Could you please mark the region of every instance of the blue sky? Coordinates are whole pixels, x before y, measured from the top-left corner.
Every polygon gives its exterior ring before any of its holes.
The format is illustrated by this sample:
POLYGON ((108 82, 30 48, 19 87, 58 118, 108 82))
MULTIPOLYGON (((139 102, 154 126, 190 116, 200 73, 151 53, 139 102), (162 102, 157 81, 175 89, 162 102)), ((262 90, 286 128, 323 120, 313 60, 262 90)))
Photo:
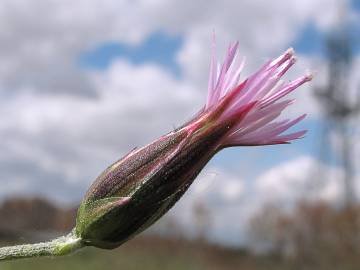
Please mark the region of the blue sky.
POLYGON ((171 36, 161 31, 152 33, 141 43, 134 46, 114 41, 103 44, 100 44, 82 53, 79 58, 79 62, 84 68, 97 69, 105 69, 115 60, 119 58, 123 58, 136 65, 141 65, 147 63, 153 63, 159 65, 176 76, 181 76, 181 71, 179 66, 176 61, 176 54, 182 45, 183 41, 181 35, 173 35, 171 36))

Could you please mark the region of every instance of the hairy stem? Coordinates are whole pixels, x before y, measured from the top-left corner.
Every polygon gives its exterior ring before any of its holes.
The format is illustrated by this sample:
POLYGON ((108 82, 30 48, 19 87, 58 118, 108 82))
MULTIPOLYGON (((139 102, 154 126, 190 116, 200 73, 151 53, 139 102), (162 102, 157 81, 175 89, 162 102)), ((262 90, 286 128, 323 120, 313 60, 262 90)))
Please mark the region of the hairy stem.
POLYGON ((0 248, 0 261, 11 260, 25 258, 45 256, 60 256, 65 255, 71 253, 76 250, 82 248, 84 245, 79 237, 77 237, 72 231, 70 234, 58 238, 48 242, 44 242, 32 244, 19 245, 0 248))

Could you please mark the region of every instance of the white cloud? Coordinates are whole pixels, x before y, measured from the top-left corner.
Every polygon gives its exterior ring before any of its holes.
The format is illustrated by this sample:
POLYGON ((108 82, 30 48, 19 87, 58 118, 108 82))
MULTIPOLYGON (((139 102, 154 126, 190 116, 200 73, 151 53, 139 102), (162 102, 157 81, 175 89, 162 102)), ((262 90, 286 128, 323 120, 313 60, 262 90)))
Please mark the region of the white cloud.
MULTIPOLYGON (((241 54, 247 56, 251 66, 247 69, 252 71, 260 65, 264 60, 279 54, 294 42, 295 40, 307 24, 313 23, 321 29, 329 29, 331 20, 336 15, 339 2, 334 0, 330 1, 305 1, 297 2, 295 6, 291 1, 233 1, 217 2, 209 7, 211 14, 206 19, 193 23, 192 27, 187 30, 184 48, 179 54, 179 61, 182 65, 190 78, 196 78, 195 81, 202 85, 206 78, 204 78, 204 63, 209 63, 209 37, 214 29, 219 36, 220 52, 224 52, 224 49, 230 41, 239 40, 241 54)), ((194 5, 194 9, 199 8, 199 14, 202 4, 194 5)), ((176 13, 181 14, 181 10, 176 13)))
MULTIPOLYGON (((2 151, 1 156, 4 162, 8 159, 13 159, 13 165, 7 164, 4 170, 14 177, 18 174, 17 161, 26 160, 39 172, 41 179, 41 185, 51 185, 51 179, 46 179, 49 173, 58 173, 61 182, 77 183, 84 189, 109 163, 114 161, 133 147, 145 144, 169 131, 180 124, 199 108, 205 97, 201 95, 185 82, 178 81, 166 72, 156 66, 148 65, 136 67, 122 61, 117 61, 108 70, 94 75, 94 86, 99 93, 97 99, 82 99, 69 96, 45 95, 34 95, 26 91, 2 101, 0 108, 0 147, 2 151)), ((2 181, 11 181, 13 178, 2 178, 2 181)), ((62 200, 69 200, 64 193, 62 200)), ((30 172, 28 182, 33 181, 30 172)))
POLYGON ((17 89, 24 86, 35 86, 37 91, 54 91, 83 94, 94 94, 88 81, 74 63, 75 59, 81 51, 110 40, 115 40, 132 44, 141 42, 152 32, 159 30, 184 36, 184 46, 179 55, 179 61, 189 79, 196 79, 196 87, 204 87, 204 76, 208 60, 209 37, 213 28, 225 42, 236 39, 240 40, 243 54, 249 56, 254 66, 265 58, 277 53, 294 40, 305 25, 312 21, 321 29, 329 29, 331 20, 337 11, 338 1, 332 0, 302 1, 295 4, 291 2, 278 0, 269 2, 264 0, 250 1, 215 1, 210 4, 206 1, 135 1, 116 1, 112 0, 98 1, 41 0, 32 3, 22 0, 3 0, 0 5, 0 13, 5 23, 0 26, 0 54, 2 61, 0 72, 0 81, 7 87, 17 89))
POLYGON ((292 205, 302 199, 309 200, 326 200, 332 202, 332 203, 337 202, 341 199, 342 189, 341 181, 343 174, 341 169, 325 165, 313 158, 308 156, 304 156, 281 164, 270 169, 270 170, 259 176, 256 182, 256 187, 259 197, 263 202, 270 201, 278 203, 285 206, 292 205))

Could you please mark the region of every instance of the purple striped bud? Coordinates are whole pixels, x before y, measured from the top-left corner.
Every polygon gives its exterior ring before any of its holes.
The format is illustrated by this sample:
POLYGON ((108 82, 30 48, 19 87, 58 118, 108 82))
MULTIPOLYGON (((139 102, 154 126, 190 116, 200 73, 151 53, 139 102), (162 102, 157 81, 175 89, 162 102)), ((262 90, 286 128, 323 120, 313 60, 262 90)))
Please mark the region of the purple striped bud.
POLYGON ((283 97, 305 82, 311 80, 311 76, 304 76, 285 85, 280 79, 295 62, 292 49, 275 60, 268 62, 255 73, 246 80, 240 81, 240 74, 244 63, 236 64, 234 60, 237 53, 238 43, 229 46, 228 53, 220 69, 213 54, 210 71, 208 96, 206 104, 193 120, 144 147, 132 151, 124 157, 106 169, 91 186, 81 204, 78 213, 76 229, 76 235, 80 237, 85 244, 105 248, 114 248, 145 229, 155 222, 171 208, 187 190, 196 177, 212 156, 225 147, 235 146, 281 144, 303 137, 306 131, 299 131, 291 134, 283 135, 285 131, 303 119, 305 115, 293 120, 274 121, 280 114, 293 101, 278 101, 283 97))

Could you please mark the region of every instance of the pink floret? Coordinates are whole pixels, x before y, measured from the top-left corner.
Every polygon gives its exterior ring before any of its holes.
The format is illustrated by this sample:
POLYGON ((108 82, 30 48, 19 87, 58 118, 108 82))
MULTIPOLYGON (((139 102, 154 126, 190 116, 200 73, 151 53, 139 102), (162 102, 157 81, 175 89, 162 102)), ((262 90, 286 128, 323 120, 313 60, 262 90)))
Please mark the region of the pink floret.
POLYGON ((220 122, 236 115, 241 115, 241 111, 248 110, 231 129, 222 144, 226 146, 239 145, 257 145, 280 144, 287 143, 293 140, 301 138, 305 135, 306 130, 299 131, 288 134, 283 133, 298 123, 305 118, 305 114, 293 120, 288 119, 279 121, 276 120, 284 109, 288 106, 293 103, 293 100, 280 100, 285 96, 289 94, 299 86, 312 79, 312 75, 305 75, 288 83, 284 83, 281 78, 296 62, 293 49, 289 49, 282 55, 273 61, 269 61, 256 72, 245 80, 240 81, 240 75, 244 65, 244 59, 237 59, 238 43, 230 45, 224 61, 221 67, 217 62, 215 54, 215 43, 214 41, 210 68, 207 103, 206 101, 205 109, 210 111, 215 110, 217 106, 224 98, 230 98, 230 102, 219 118, 220 122), (249 104, 253 104, 250 109, 249 104))

